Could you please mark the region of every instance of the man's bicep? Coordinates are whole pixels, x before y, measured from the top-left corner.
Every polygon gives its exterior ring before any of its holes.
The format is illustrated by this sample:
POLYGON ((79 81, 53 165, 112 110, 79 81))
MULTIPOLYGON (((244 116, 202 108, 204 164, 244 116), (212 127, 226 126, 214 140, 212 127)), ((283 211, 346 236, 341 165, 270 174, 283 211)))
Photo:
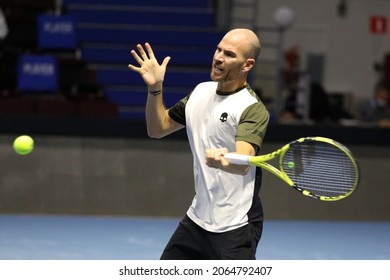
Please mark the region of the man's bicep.
POLYGON ((166 110, 163 117, 161 125, 161 129, 159 132, 157 137, 150 136, 153 138, 162 138, 175 132, 184 127, 185 126, 181 124, 176 121, 172 118, 170 116, 168 112, 168 110, 166 110))
POLYGON ((241 154, 253 156, 255 155, 257 151, 257 147, 251 143, 244 141, 236 141, 235 144, 236 150, 235 152, 239 154, 241 154))
POLYGON ((167 117, 166 121, 167 127, 168 125, 167 131, 169 131, 169 133, 172 133, 185 127, 186 126, 181 123, 180 123, 170 116, 169 112, 167 109, 166 119, 167 117))

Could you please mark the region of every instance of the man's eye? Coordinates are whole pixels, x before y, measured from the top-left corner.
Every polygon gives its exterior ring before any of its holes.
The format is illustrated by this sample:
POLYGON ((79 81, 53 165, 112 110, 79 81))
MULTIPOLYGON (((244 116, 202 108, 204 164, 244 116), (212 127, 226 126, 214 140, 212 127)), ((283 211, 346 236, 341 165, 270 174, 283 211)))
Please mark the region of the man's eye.
POLYGON ((229 52, 225 54, 227 57, 234 57, 236 56, 232 53, 229 52))

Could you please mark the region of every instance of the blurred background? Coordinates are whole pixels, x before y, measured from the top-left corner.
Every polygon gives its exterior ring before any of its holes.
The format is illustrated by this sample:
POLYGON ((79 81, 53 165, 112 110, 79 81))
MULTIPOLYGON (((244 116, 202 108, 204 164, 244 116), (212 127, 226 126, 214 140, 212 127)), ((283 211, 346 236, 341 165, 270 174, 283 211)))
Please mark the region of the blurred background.
POLYGON ((172 56, 166 76, 164 100, 168 107, 189 93, 196 84, 209 79, 210 64, 216 46, 226 31, 236 27, 249 27, 258 34, 262 43, 260 58, 250 78, 250 83, 271 111, 271 121, 262 150, 265 154, 301 136, 322 136, 332 138, 348 146, 356 157, 361 169, 361 182, 358 191, 347 199, 334 203, 325 203, 303 197, 266 172, 261 193, 267 219, 276 220, 389 222, 390 218, 390 171, 390 29, 390 1, 382 0, 291 0, 287 1, 277 0, 172 0, 168 1, 146 0, 1 0, 0 30, 0 215, 50 215, 178 218, 183 216, 193 197, 192 157, 183 130, 162 140, 147 139, 144 117, 146 95, 144 83, 138 74, 127 70, 127 64, 134 63, 129 51, 138 43, 151 42, 159 62, 167 55, 172 56), (35 140, 35 150, 27 156, 16 155, 12 148, 12 141, 20 134, 30 134, 35 140))

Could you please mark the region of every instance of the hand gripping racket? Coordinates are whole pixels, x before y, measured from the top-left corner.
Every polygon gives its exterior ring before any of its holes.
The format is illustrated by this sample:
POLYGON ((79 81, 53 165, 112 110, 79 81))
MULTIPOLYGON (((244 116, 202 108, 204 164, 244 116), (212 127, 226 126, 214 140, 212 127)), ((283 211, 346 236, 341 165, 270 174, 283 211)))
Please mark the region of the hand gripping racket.
POLYGON ((325 201, 336 201, 347 197, 355 191, 359 182, 359 168, 357 163, 350 151, 343 145, 331 139, 323 137, 304 137, 291 142, 279 149, 269 154, 258 156, 249 156, 232 153, 228 153, 223 156, 231 163, 243 165, 253 165, 261 167, 267 170, 286 182, 290 186, 301 192, 303 195, 318 199, 325 201), (279 155, 279 169, 266 162, 277 157, 279 155))

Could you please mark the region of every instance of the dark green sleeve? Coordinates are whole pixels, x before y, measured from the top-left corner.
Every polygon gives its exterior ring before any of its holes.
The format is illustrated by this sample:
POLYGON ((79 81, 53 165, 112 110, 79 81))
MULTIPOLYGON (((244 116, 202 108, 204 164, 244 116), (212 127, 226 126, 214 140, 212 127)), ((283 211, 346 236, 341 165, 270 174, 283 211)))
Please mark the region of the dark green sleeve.
POLYGON ((168 113, 171 118, 175 121, 183 125, 186 125, 185 111, 185 107, 190 95, 188 95, 179 101, 170 108, 169 109, 168 113))
POLYGON ((260 148, 264 138, 268 124, 269 120, 269 113, 266 108, 262 102, 256 102, 243 111, 241 116, 237 130, 236 137, 236 141, 244 141, 250 143, 259 147, 260 148))

